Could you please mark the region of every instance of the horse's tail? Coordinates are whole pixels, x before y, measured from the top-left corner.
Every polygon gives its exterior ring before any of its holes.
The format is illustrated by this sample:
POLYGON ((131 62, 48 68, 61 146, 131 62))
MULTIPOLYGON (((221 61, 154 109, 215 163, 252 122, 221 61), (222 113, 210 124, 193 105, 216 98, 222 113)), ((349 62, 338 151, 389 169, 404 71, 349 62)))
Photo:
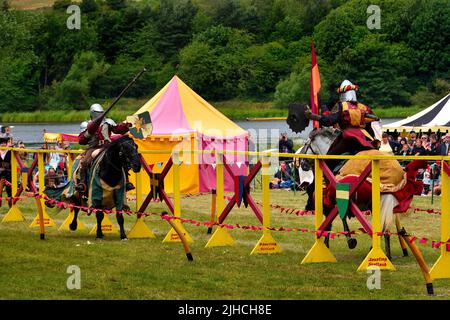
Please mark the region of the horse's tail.
POLYGON ((386 193, 381 195, 381 204, 380 202, 381 210, 381 228, 382 232, 387 232, 389 231, 391 226, 394 221, 394 207, 396 207, 399 203, 394 195, 389 193, 386 193))

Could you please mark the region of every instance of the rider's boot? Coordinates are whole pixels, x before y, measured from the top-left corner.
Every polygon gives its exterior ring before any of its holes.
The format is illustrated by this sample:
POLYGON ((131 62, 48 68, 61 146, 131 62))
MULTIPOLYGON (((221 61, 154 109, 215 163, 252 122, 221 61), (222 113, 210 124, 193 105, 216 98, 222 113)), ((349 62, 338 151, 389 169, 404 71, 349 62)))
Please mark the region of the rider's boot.
POLYGON ((126 187, 126 191, 130 191, 135 189, 135 186, 128 180, 128 176, 127 175, 126 187))
POLYGON ((81 168, 80 169, 80 180, 78 184, 77 184, 75 188, 79 193, 84 194, 87 192, 87 169, 83 167, 81 168))

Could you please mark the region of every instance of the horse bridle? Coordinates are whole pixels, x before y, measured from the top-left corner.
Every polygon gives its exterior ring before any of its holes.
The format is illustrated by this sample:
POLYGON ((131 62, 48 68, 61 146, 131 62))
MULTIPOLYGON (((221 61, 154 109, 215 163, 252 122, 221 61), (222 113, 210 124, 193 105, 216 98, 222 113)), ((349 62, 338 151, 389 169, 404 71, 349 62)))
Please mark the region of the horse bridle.
MULTIPOLYGON (((115 169, 118 171, 122 171, 123 168, 121 168, 117 167, 110 159, 107 150, 105 150, 106 154, 105 154, 108 165, 110 165, 115 169)), ((126 167, 125 169, 127 170, 132 167, 131 166, 130 163, 131 163, 128 158, 126 158, 125 163, 126 167)), ((123 149, 122 145, 121 143, 119 153, 119 157, 123 164, 123 157, 122 159, 123 149)), ((123 144, 131 144, 131 142, 135 143, 132 141, 128 141, 123 144)))

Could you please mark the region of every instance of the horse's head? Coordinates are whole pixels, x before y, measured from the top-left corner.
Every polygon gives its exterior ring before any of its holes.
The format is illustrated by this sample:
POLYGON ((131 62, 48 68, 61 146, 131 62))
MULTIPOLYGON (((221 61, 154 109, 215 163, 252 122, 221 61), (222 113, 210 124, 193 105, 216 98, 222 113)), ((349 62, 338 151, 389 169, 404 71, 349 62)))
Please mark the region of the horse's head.
MULTIPOLYGON (((296 152, 298 154, 321 155, 327 154, 328 151, 331 145, 340 133, 338 129, 328 127, 320 129, 316 129, 311 132, 308 139, 305 143, 303 147, 296 152)), ((302 187, 307 187, 312 181, 308 178, 302 181, 302 177, 311 176, 310 170, 312 170, 314 166, 314 162, 313 159, 301 159, 300 166, 299 170, 300 180, 302 187)))
POLYGON ((136 173, 140 171, 141 167, 140 157, 138 153, 138 147, 132 138, 128 136, 124 136, 113 142, 116 155, 122 166, 127 172, 131 169, 136 173))

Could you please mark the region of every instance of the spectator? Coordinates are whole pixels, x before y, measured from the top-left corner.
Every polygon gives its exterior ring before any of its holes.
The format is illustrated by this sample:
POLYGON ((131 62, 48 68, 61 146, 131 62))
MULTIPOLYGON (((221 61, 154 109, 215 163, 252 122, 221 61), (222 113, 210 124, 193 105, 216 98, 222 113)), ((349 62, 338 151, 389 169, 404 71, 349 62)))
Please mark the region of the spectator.
POLYGON ((272 181, 271 186, 271 188, 290 188, 293 183, 292 178, 292 173, 291 169, 289 165, 287 165, 285 161, 281 161, 280 164, 280 169, 276 172, 274 176, 276 178, 272 181))
MULTIPOLYGON (((9 150, 0 150, 0 179, 3 179, 10 183, 11 181, 11 151, 9 150)), ((0 197, 1 197, 3 193, 3 188, 6 188, 7 196, 11 198, 12 196, 12 191, 11 186, 10 186, 3 183, 1 184, 0 197)), ((10 140, 10 138, 8 137, 0 137, 0 146, 3 147, 7 147, 10 140)), ((11 201, 7 202, 11 208, 11 201)), ((1 206, 1 201, 0 204, 1 206)))
MULTIPOLYGON (((293 148, 293 142, 292 140, 288 138, 287 133, 282 133, 284 134, 281 134, 279 142, 279 152, 282 153, 294 153, 293 148)), ((291 158, 284 157, 280 157, 279 161, 292 160, 291 158)))
POLYGON ((387 133, 383 133, 382 135, 382 139, 381 144, 379 150, 383 152, 385 152, 391 155, 393 155, 399 152, 401 145, 398 143, 390 139, 389 140, 389 135, 387 133))
POLYGON ((431 134, 430 137, 430 141, 428 153, 430 155, 439 155, 439 144, 438 139, 436 134, 431 134))
POLYGON ((415 141, 417 138, 416 134, 414 130, 410 131, 410 133, 409 145, 412 149, 414 147, 415 141))
MULTIPOLYGON (((25 152, 19 152, 18 154, 21 160, 24 162, 27 160, 27 153, 25 152)), ((22 140, 19 140, 17 143, 16 147, 18 148, 25 149, 26 147, 22 140)))
POLYGON ((428 168, 424 171, 423 180, 423 187, 422 196, 426 196, 429 194, 430 190, 431 181, 430 176, 429 168, 428 168))
POLYGON ((404 137, 400 139, 399 143, 403 146, 404 144, 408 144, 408 141, 406 137, 404 137))
POLYGON ((420 138, 422 142, 422 145, 427 152, 430 150, 430 145, 429 138, 427 134, 422 134, 421 138, 420 138))
POLYGON ((414 147, 412 149, 411 154, 414 155, 426 155, 426 151, 422 144, 422 140, 420 139, 416 139, 415 142, 414 147))
MULTIPOLYGON (((406 143, 402 145, 402 149, 400 151, 397 155, 406 156, 410 156, 411 154, 411 149, 407 143, 406 143)), ((399 163, 401 163, 401 165, 405 167, 410 161, 407 160, 403 160, 399 163)))
POLYGON ((443 141, 439 148, 439 154, 445 156, 449 154, 450 150, 450 133, 448 133, 443 137, 443 141))

